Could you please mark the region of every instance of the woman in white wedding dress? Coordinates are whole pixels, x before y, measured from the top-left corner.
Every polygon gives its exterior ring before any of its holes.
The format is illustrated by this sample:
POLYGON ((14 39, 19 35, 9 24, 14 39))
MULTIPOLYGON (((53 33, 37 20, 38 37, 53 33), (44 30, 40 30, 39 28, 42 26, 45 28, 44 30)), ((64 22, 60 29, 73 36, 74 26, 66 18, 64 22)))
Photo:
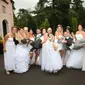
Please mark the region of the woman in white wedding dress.
POLYGON ((4 62, 6 73, 6 74, 10 74, 10 71, 14 70, 15 68, 14 58, 15 56, 14 57, 15 53, 15 48, 16 48, 15 44, 13 40, 13 36, 14 38, 16 34, 14 34, 18 31, 17 30, 14 26, 11 30, 11 33, 9 33, 5 36, 4 41, 4 46, 3 44, 4 49, 3 47, 4 51, 4 62))
POLYGON ((63 29, 62 25, 59 25, 56 31, 55 36, 56 40, 58 43, 57 42, 58 46, 58 49, 56 49, 60 51, 60 53, 63 63, 64 66, 65 54, 65 49, 63 43, 64 36, 63 33, 63 29))
POLYGON ((59 45, 58 47, 57 39, 53 40, 53 36, 54 38, 53 34, 52 37, 50 41, 50 43, 48 49, 49 53, 48 54, 49 58, 48 56, 47 70, 49 72, 57 73, 58 71, 62 69, 63 65, 63 64, 60 53, 58 49, 59 45))
POLYGON ((55 37, 51 34, 50 33, 48 37, 48 34, 47 34, 45 29, 43 29, 43 35, 44 33, 42 41, 43 43, 42 50, 41 63, 41 69, 42 71, 51 72, 49 73, 54 72, 55 73, 61 69, 63 65, 62 62, 61 57, 59 51, 58 49, 57 51, 57 44, 56 39, 54 43, 53 41, 55 40, 53 38, 55 37))
MULTIPOLYGON (((84 48, 81 48, 77 50, 72 50, 66 64, 67 69, 68 68, 72 68, 81 69, 83 65, 83 54, 84 48)), ((82 30, 82 26, 80 25, 79 24, 78 29, 80 31, 77 31, 75 36, 76 38, 76 42, 78 42, 80 40, 84 39, 84 32, 82 30)))
POLYGON ((27 38, 27 36, 25 34, 23 29, 21 28, 18 32, 17 37, 16 37, 19 42, 19 43, 16 48, 15 61, 15 72, 18 73, 22 73, 27 72, 29 68, 29 64, 30 58, 28 54, 29 54, 28 51, 27 44, 24 44, 20 41, 27 38))
POLYGON ((43 36, 41 37, 42 43, 42 49, 40 55, 40 59, 41 69, 43 72, 46 68, 47 58, 47 45, 48 47, 47 39, 48 37, 47 36, 46 29, 43 29, 42 32, 43 36))
MULTIPOLYGON (((34 51, 32 52, 29 51, 33 48, 32 47, 29 43, 28 46, 28 47, 30 59, 30 63, 31 65, 35 63, 35 55, 34 51)), ((29 34, 29 39, 32 41, 36 40, 35 39, 35 37, 33 33, 32 29, 30 29, 29 34)))

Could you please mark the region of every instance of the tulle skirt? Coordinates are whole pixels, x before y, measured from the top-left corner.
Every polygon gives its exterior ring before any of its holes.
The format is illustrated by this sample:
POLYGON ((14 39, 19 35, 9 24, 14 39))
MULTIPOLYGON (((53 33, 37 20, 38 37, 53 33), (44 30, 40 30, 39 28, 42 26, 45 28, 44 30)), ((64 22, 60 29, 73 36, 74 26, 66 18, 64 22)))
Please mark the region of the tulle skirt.
POLYGON ((30 58, 29 57, 28 49, 26 45, 17 45, 15 59, 15 72, 18 73, 23 73, 27 71, 28 71, 30 58))
POLYGON ((66 64, 67 68, 72 68, 81 69, 83 65, 83 53, 84 49, 82 48, 78 50, 72 50, 66 64))
POLYGON ((6 52, 4 52, 4 61, 5 69, 10 71, 15 69, 15 64, 14 60, 15 56, 15 49, 16 47, 13 41, 11 42, 7 42, 6 45, 6 52))
POLYGON ((62 67, 63 66, 60 54, 58 50, 54 50, 53 45, 54 44, 48 41, 44 44, 43 45, 42 51, 41 64, 41 70, 48 72, 55 72, 59 71, 62 67))

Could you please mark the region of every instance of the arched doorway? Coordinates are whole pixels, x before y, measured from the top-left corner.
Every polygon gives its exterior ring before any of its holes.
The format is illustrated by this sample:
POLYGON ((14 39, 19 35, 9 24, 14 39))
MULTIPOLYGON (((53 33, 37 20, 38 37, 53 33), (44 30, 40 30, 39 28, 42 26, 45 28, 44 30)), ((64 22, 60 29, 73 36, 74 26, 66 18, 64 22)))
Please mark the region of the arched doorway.
POLYGON ((7 20, 3 20, 2 23, 3 32, 3 36, 5 36, 7 33, 7 27, 8 23, 7 20))

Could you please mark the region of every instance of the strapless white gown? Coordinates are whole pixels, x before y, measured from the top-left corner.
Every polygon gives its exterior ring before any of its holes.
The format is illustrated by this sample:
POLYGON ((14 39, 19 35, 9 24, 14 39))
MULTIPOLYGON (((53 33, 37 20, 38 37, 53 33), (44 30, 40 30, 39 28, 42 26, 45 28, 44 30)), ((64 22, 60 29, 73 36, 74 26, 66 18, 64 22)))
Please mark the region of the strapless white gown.
MULTIPOLYGON (((84 48, 82 48, 78 50, 72 50, 66 64, 67 69, 68 68, 72 68, 81 69, 83 65, 83 54, 84 48)), ((83 35, 81 34, 76 34, 76 39, 79 40, 83 39, 83 35)))
MULTIPOLYGON (((54 50, 53 45, 53 43, 51 43, 49 50, 49 56, 51 61, 48 63, 50 63, 49 70, 51 72, 57 72, 62 69, 63 65, 62 59, 61 58, 60 53, 58 49, 56 50, 54 50)), ((55 40, 54 43, 58 46, 57 40, 55 40)))
MULTIPOLYGON (((53 43, 48 40, 47 40, 45 44, 44 42, 42 49, 42 53, 41 54, 43 55, 40 56, 41 60, 41 69, 42 71, 51 72, 55 72, 59 71, 62 67, 63 66, 62 61, 60 54, 58 50, 55 51, 53 47, 53 43)), ((55 44, 57 44, 57 41, 55 41, 55 44)))
POLYGON ((15 61, 15 72, 18 73, 23 73, 27 71, 28 71, 29 65, 29 61, 30 59, 28 51, 27 45, 22 44, 18 44, 16 48, 15 61))
MULTIPOLYGON (((63 44, 64 43, 58 43, 58 49, 59 51, 64 49, 63 44)), ((60 40, 62 38, 64 37, 61 35, 59 35, 60 40)), ((55 40, 58 42, 58 39, 55 40)))
POLYGON ((8 38, 7 42, 6 43, 6 52, 4 52, 4 61, 5 69, 10 71, 15 69, 15 65, 14 61, 15 55, 15 49, 16 47, 14 43, 13 38, 8 38))

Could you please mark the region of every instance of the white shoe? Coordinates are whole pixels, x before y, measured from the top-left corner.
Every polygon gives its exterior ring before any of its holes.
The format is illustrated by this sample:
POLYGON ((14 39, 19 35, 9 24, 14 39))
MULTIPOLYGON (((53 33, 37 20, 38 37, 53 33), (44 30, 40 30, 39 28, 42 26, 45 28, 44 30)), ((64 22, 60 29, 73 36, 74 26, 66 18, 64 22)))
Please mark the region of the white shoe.
POLYGON ((6 74, 9 75, 11 73, 8 71, 6 71, 6 74))

